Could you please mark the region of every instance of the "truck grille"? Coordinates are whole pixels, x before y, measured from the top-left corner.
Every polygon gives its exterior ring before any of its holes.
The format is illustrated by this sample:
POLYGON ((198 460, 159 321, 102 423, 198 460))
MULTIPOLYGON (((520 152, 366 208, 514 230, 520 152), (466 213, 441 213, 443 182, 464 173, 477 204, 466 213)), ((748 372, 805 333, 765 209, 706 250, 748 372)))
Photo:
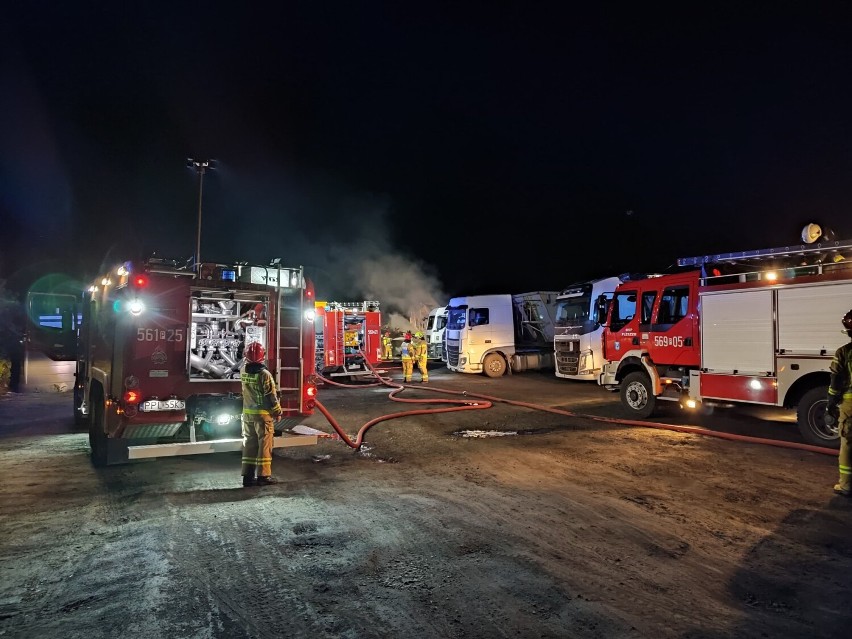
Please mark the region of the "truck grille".
POLYGON ((560 374, 571 375, 576 375, 579 371, 579 341, 559 341, 555 343, 556 364, 557 370, 560 374))
POLYGON ((448 344, 447 347, 447 361, 449 365, 454 366, 458 366, 459 360, 459 350, 458 346, 452 346, 448 344))

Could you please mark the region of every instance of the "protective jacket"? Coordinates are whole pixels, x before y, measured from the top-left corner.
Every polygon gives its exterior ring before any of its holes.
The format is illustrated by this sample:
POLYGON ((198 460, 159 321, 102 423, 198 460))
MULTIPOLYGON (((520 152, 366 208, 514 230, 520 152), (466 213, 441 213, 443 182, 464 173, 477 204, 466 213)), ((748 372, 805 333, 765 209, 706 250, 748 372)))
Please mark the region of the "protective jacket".
POLYGON ((831 379, 828 392, 829 400, 838 404, 843 400, 848 399, 852 399, 852 341, 837 350, 830 365, 831 379))
POLYGON ((827 414, 836 414, 840 439, 840 448, 838 456, 839 479, 834 488, 834 492, 848 496, 852 495, 852 341, 837 350, 830 365, 831 377, 828 393, 828 403, 827 414))
POLYGON ((261 415, 271 416, 277 419, 282 413, 273 376, 263 363, 246 363, 241 375, 243 402, 243 415, 250 417, 261 415))
POLYGON ((427 342, 423 339, 419 339, 412 342, 413 350, 413 357, 416 361, 421 358, 426 359, 428 356, 428 346, 427 342))

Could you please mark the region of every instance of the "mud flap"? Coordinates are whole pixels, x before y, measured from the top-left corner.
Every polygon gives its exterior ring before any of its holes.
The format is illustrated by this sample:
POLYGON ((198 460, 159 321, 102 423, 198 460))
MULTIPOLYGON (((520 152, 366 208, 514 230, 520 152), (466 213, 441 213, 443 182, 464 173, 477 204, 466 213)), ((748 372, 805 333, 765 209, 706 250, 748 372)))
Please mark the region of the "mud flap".
POLYGON ((129 462, 128 444, 126 439, 118 438, 106 438, 106 465, 114 465, 125 464, 129 462))

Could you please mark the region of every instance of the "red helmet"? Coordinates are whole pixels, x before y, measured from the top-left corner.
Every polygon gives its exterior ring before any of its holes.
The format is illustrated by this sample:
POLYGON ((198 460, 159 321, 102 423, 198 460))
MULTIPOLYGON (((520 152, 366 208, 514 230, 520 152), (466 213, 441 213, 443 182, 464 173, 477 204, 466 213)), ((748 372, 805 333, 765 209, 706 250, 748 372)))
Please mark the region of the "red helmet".
POLYGON ((265 348, 258 342, 253 342, 245 348, 244 356, 247 361, 254 363, 259 363, 263 362, 265 355, 265 348))
POLYGON ((843 317, 842 322, 844 329, 848 331, 852 331, 852 309, 843 317))

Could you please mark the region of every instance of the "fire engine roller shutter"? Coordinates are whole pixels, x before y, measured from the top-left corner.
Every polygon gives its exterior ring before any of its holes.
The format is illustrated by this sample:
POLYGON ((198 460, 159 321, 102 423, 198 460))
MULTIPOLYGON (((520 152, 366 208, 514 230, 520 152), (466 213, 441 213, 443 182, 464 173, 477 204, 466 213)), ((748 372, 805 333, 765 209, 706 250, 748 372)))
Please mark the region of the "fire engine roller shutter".
POLYGON ((847 341, 847 337, 843 334, 840 320, 852 306, 852 283, 838 283, 833 283, 787 288, 778 291, 779 347, 785 354, 798 354, 809 355, 832 354, 847 341))
POLYGON ((728 291, 716 293, 705 293, 701 295, 701 313, 702 367, 713 373, 764 374, 774 371, 774 346, 772 290, 754 291, 728 291))

